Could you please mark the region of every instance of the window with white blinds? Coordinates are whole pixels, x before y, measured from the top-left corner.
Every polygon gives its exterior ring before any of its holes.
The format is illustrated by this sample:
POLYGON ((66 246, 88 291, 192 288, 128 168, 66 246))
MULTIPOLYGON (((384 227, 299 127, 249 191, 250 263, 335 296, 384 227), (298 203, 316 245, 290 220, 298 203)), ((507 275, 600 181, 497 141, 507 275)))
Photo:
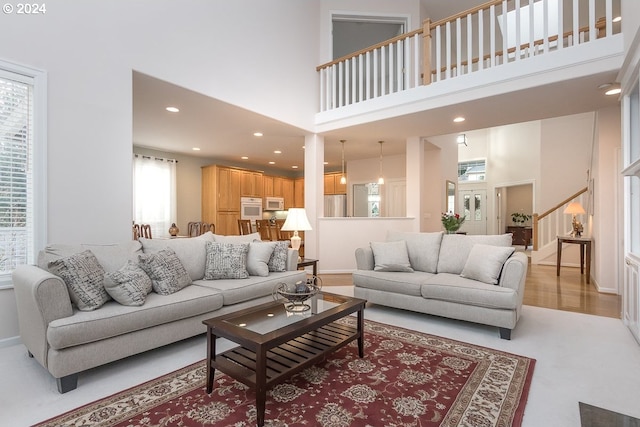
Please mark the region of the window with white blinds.
POLYGON ((2 69, 0 63, 0 281, 8 279, 12 270, 21 264, 33 263, 35 247, 34 242, 34 118, 34 78, 2 69))

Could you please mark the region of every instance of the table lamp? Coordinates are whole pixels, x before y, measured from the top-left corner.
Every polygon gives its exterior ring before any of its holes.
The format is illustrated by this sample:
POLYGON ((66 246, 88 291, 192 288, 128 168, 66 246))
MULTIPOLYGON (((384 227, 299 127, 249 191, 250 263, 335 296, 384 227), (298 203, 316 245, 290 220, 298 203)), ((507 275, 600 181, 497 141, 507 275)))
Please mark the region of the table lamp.
POLYGON ((572 202, 567 206, 563 212, 565 214, 572 214, 572 228, 573 230, 571 234, 575 237, 580 237, 583 230, 582 224, 576 219, 576 215, 581 214, 586 214, 585 210, 579 202, 572 202))
POLYGON ((301 243, 301 239, 298 235, 298 231, 307 231, 312 229, 307 217, 306 212, 304 208, 290 208, 288 211, 287 217, 281 229, 284 231, 293 231, 294 233, 290 240, 291 240, 291 248, 299 251, 301 243))

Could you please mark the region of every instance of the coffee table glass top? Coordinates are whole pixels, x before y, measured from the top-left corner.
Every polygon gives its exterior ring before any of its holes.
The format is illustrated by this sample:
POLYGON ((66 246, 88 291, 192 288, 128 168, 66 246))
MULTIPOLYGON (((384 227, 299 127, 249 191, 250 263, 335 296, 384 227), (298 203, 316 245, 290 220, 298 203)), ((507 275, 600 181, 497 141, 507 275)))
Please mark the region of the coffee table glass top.
POLYGON ((239 327, 260 334, 266 334, 281 328, 295 323, 331 309, 347 302, 353 301, 353 298, 334 294, 320 292, 313 297, 305 301, 312 309, 301 312, 292 312, 285 309, 286 300, 282 299, 274 302, 257 307, 256 310, 248 312, 244 310, 236 316, 227 317, 224 322, 235 327, 239 327))

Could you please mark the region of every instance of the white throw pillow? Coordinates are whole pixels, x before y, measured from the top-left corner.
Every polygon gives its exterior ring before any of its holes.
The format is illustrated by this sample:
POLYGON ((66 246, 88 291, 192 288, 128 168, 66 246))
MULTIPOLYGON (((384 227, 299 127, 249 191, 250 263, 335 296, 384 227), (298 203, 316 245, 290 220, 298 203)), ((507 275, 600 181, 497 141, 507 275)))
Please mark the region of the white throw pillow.
POLYGON ((464 267, 460 275, 463 277, 480 281, 489 284, 497 284, 503 266, 507 259, 512 255, 515 250, 513 247, 504 247, 480 244, 476 244, 472 247, 464 267))
POLYGON ((401 241, 385 242, 371 242, 370 244, 374 257, 374 271, 413 272, 409 259, 406 242, 402 239, 401 241))
POLYGON ((249 275, 254 276, 260 276, 265 277, 269 275, 269 262, 276 246, 275 242, 263 242, 257 241, 249 244, 249 250, 247 256, 246 268, 249 275))
POLYGON ((441 243, 444 232, 409 232, 387 231, 387 242, 394 241, 405 240, 409 259, 411 266, 414 270, 432 273, 436 273, 437 269, 438 259, 441 243))

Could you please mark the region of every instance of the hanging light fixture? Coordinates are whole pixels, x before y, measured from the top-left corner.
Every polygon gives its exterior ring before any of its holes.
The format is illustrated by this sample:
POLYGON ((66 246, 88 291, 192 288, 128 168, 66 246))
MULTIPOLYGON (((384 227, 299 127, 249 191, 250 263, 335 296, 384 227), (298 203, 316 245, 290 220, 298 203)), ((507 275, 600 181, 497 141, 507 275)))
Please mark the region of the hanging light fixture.
POLYGON ((379 169, 379 173, 378 184, 380 185, 384 184, 383 169, 383 150, 382 145, 385 141, 379 141, 380 146, 380 150, 379 169))
POLYGON ((346 183, 345 168, 344 151, 344 143, 347 141, 345 140, 340 140, 340 141, 342 145, 342 163, 341 161, 342 167, 342 174, 340 179, 340 183, 341 185, 345 185, 346 183))

